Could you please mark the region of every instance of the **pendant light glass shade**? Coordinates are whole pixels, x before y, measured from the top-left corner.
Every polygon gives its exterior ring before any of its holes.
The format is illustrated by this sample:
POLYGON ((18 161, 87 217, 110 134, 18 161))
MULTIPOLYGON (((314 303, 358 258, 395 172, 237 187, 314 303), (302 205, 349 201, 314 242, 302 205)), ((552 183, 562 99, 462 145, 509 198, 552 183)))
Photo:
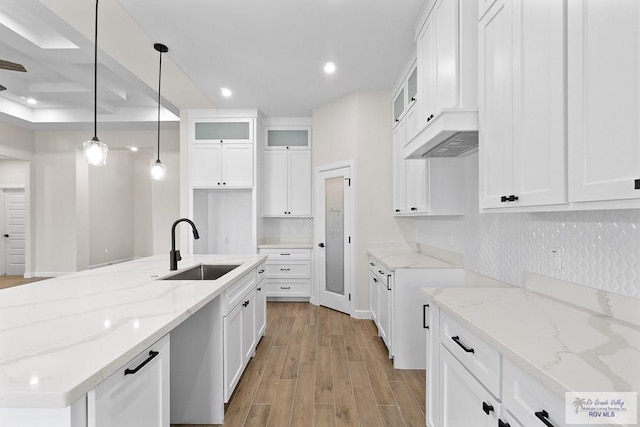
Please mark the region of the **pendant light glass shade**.
POLYGON ((154 162, 152 162, 150 166, 150 170, 151 178, 154 180, 162 180, 165 178, 166 174, 166 167, 159 159, 154 162))
POLYGON ((103 143, 95 136, 90 140, 84 142, 83 146, 84 156, 87 163, 91 165, 98 166, 103 166, 106 164, 108 149, 107 145, 103 143))
POLYGON ((161 97, 161 83, 162 61, 162 54, 168 52, 168 47, 159 43, 154 44, 154 49, 159 52, 159 71, 158 94, 158 106, 157 129, 157 160, 151 164, 150 169, 151 178, 154 180, 163 180, 166 175, 166 166, 160 161, 160 115, 161 103, 160 105, 161 97))
POLYGON ((103 166, 106 164, 108 148, 106 144, 100 141, 97 135, 97 48, 98 26, 98 0, 96 0, 95 17, 95 30, 94 53, 94 136, 88 141, 84 142, 83 149, 85 159, 89 165, 99 166, 103 166))

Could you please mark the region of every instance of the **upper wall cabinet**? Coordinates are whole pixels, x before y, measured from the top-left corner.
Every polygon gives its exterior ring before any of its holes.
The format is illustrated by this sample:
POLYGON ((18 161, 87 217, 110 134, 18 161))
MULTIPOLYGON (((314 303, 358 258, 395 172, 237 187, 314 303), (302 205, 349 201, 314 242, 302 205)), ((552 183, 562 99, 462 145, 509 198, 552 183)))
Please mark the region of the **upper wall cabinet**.
POLYGON ((263 161, 263 180, 262 215, 274 217, 312 217, 312 171, 311 148, 311 126, 267 126, 265 130, 263 161))
POLYGON ((192 188, 251 188, 254 184, 254 119, 199 119, 192 121, 190 128, 191 132, 191 156, 189 168, 192 188))
POLYGON ((393 111, 394 127, 398 126, 402 121, 406 127, 405 134, 413 136, 418 130, 418 117, 416 105, 417 104, 418 78, 418 72, 416 64, 414 60, 395 93, 392 108, 393 111))
POLYGON ((568 2, 568 99, 569 181, 570 201, 577 202, 640 199, 640 36, 640 3, 636 0, 583 0, 568 2))
POLYGON ((416 27, 417 61, 417 94, 416 131, 408 133, 404 157, 418 158, 433 150, 457 132, 473 132, 477 135, 478 126, 477 117, 478 102, 477 61, 477 32, 478 0, 439 0, 427 2, 420 21, 416 27))
POLYGON ((566 180, 565 93, 564 2, 556 0, 495 0, 479 22, 480 53, 479 58, 480 104, 479 114, 480 122, 479 136, 480 168, 480 208, 497 208, 562 204, 567 202, 566 180))

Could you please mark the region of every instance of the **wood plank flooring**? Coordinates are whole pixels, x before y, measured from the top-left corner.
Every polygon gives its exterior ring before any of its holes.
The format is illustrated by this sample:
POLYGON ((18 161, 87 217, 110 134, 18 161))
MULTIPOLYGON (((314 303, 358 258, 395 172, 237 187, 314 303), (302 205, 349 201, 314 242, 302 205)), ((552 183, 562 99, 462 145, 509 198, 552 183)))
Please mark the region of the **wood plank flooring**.
POLYGON ((287 303, 267 302, 267 330, 227 407, 224 426, 337 426, 390 426, 394 427, 425 426, 425 372, 421 370, 394 370, 387 351, 372 321, 352 319, 347 315, 322 307, 317 307, 307 303, 287 303))
POLYGON ((2 289, 20 285, 37 281, 45 279, 43 278, 38 278, 26 279, 21 276, 4 275, 0 275, 0 289, 2 289))

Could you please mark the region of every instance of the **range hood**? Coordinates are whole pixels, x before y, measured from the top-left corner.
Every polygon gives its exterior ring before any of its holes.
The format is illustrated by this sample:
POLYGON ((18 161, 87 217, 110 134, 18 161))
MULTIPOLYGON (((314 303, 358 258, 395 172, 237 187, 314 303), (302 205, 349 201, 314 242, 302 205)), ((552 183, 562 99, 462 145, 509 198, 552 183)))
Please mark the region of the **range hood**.
POLYGON ((458 109, 443 109, 440 114, 431 121, 410 140, 404 145, 403 154, 404 159, 420 159, 430 157, 456 157, 471 153, 478 145, 478 110, 458 109))

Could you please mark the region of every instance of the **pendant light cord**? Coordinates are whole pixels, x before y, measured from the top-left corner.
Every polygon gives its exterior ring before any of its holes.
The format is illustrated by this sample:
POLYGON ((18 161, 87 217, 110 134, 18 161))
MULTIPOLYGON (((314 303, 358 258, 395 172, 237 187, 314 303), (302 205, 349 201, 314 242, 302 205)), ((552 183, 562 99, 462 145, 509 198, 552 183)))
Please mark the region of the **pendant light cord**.
POLYGON ((159 72, 158 95, 158 118, 157 122, 158 140, 157 145, 158 149, 157 154, 157 161, 160 162, 160 156, 159 158, 160 150, 160 112, 161 90, 161 84, 162 62, 162 51, 160 51, 159 68, 159 72))
POLYGON ((95 31, 94 54, 94 138, 92 139, 97 140, 97 60, 98 24, 98 0, 96 0, 95 26, 95 31))

